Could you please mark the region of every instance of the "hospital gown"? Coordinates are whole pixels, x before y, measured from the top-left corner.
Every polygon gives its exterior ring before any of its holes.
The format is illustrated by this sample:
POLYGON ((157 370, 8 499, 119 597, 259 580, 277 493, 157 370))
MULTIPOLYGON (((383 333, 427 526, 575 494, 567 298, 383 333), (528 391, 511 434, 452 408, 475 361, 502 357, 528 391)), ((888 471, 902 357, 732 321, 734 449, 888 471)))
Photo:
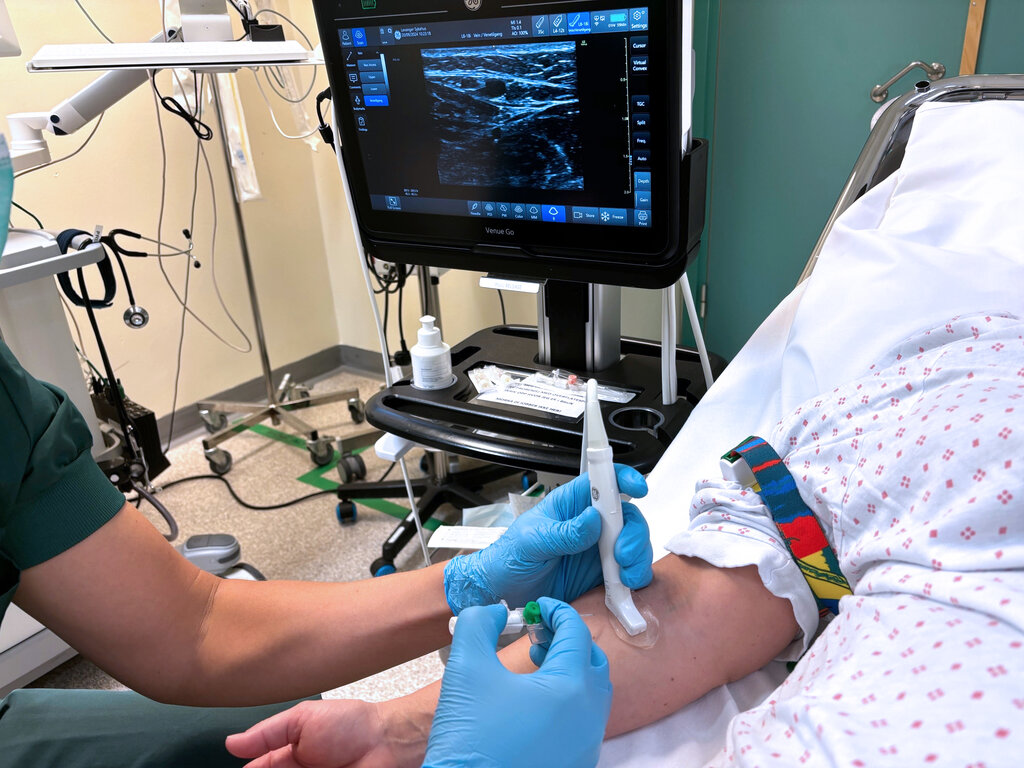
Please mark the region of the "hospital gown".
POLYGON ((819 518, 854 592, 841 600, 839 615, 821 629, 814 599, 757 494, 722 479, 699 483, 688 529, 670 541, 669 550, 728 568, 756 564, 768 590, 791 601, 802 633, 785 652, 785 658, 801 658, 791 675, 760 706, 736 716, 730 723, 726 746, 710 765, 775 766, 1019 766, 1024 764, 1024 365, 1024 322, 997 314, 964 316, 913 336, 890 353, 861 378, 803 404, 766 437, 784 459, 805 501, 819 518))

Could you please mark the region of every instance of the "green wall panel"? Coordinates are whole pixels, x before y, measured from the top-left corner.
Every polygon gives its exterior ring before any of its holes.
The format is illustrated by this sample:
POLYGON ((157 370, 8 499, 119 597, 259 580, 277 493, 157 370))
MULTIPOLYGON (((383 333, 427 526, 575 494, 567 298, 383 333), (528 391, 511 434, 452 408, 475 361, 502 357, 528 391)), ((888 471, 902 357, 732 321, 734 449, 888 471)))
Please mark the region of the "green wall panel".
MULTIPOLYGON (((709 212, 701 256, 690 277, 707 281, 708 301, 705 331, 710 349, 731 358, 762 320, 794 286, 867 135, 870 118, 878 106, 869 97, 869 90, 915 59, 943 62, 950 77, 958 73, 968 6, 964 0, 697 0, 695 22, 698 74, 694 108, 695 134, 711 138, 709 212)), ((978 71, 995 73, 1024 72, 1024 0, 989 0, 978 71)), ((910 89, 924 75, 917 69, 889 90, 892 97, 910 89)))

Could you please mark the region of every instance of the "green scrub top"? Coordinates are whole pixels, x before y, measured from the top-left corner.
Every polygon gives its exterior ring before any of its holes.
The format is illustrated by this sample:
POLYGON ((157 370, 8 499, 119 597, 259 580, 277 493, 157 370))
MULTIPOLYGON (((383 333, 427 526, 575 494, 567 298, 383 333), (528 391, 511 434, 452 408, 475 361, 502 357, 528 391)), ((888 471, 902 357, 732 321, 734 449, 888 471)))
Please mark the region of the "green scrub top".
POLYGON ((0 621, 15 594, 21 571, 41 563, 65 551, 86 538, 113 517, 125 503, 124 495, 110 483, 91 456, 92 436, 83 418, 64 392, 57 388, 37 381, 21 367, 6 345, 0 339, 0 621))

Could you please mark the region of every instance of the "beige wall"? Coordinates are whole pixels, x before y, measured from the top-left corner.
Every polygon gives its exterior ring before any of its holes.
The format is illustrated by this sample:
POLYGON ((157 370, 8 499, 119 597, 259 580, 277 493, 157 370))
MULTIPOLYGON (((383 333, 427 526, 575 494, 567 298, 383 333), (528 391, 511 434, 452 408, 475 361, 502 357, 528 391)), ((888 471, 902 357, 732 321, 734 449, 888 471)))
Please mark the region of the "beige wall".
MULTIPOLYGON (((242 204, 271 365, 279 367, 340 343, 372 351, 378 348, 370 307, 355 254, 351 226, 334 157, 323 145, 315 152, 305 142, 285 140, 274 128, 249 71, 237 74, 262 198, 242 204)), ((29 174, 16 182, 15 199, 41 218, 47 229, 121 227, 155 237, 160 199, 160 148, 152 94, 145 85, 110 109, 89 147, 67 162, 29 174)), ((98 312, 98 319, 114 365, 129 395, 161 416, 171 411, 181 311, 162 276, 156 258, 128 262, 136 299, 150 311, 151 321, 143 330, 129 330, 120 319, 128 300, 122 289, 113 308, 98 312)), ((253 325, 231 205, 231 193, 218 139, 205 143, 217 187, 217 248, 210 250, 213 221, 209 187, 201 168, 194 238, 202 268, 191 272, 189 306, 225 338, 239 346, 243 341, 219 305, 213 287, 214 268, 226 305, 255 344, 253 325)), ((0 114, 48 110, 97 76, 87 73, 27 74, 24 63, 45 43, 102 42, 72 0, 6 0, 25 56, 0 60, 0 114)), ((258 355, 233 351, 189 318, 186 328, 177 408, 261 375, 258 355)), ((501 321, 496 293, 477 287, 478 273, 449 272, 441 281, 441 297, 445 339, 454 343, 478 329, 501 321)), ((168 159, 168 189, 163 232, 165 241, 177 242, 188 221, 196 140, 183 121, 163 112, 168 159)), ((108 35, 118 42, 146 40, 160 28, 157 1, 92 0, 85 6, 108 35)), ((623 332, 653 337, 659 327, 656 302, 647 294, 626 294, 623 332)), ((505 294, 510 322, 534 323, 537 315, 532 297, 505 294)), ((277 2, 316 42, 316 27, 310 2, 277 2)), ((404 325, 409 343, 414 343, 419 307, 414 283, 406 296, 404 325)), ((48 137, 55 158, 77 149, 92 125, 70 137, 48 137)), ((181 257, 164 259, 165 268, 180 294, 183 289, 185 264, 181 257)), ((288 104, 270 97, 284 130, 294 131, 288 104)), ((83 310, 75 310, 89 355, 96 356, 83 310)), ((163 94, 172 93, 169 72, 156 78, 163 94)), ((15 211, 14 223, 29 227, 28 220, 15 211)), ((321 70, 317 90, 328 85, 321 70)))
MULTIPOLYGON (((333 305, 318 218, 316 193, 309 181, 313 168, 308 145, 281 139, 272 126, 249 72, 241 72, 239 78, 253 153, 264 197, 244 204, 250 248, 272 365, 282 365, 338 343, 333 305)), ((109 109, 89 147, 68 161, 17 179, 14 198, 41 218, 47 229, 119 227, 155 237, 160 201, 161 154, 152 93, 145 85, 109 109)), ((162 415, 171 409, 181 312, 154 258, 128 261, 136 300, 150 311, 151 322, 143 330, 129 330, 120 319, 128 299, 121 289, 113 307, 97 314, 115 368, 130 396, 162 415)), ((252 317, 245 284, 226 171, 218 138, 205 143, 215 181, 218 222, 216 248, 211 252, 213 220, 209 185, 201 168, 194 238, 201 268, 191 270, 189 303, 194 312, 236 346, 244 343, 215 298, 213 282, 214 271, 227 306, 250 338, 254 338, 252 317)), ((24 63, 42 44, 102 41, 71 0, 9 0, 7 4, 25 57, 0 59, 0 110, 4 113, 47 110, 97 77, 89 73, 27 74, 24 63)), ((260 375, 258 355, 234 352, 190 319, 186 327, 178 405, 186 404, 260 375)), ((196 140, 183 121, 163 112, 168 161, 168 183, 163 239, 181 243, 181 229, 188 225, 196 140)), ((157 2, 92 1, 86 6, 110 37, 117 41, 145 40, 161 28, 157 2)), ((57 158, 77 148, 92 126, 69 137, 48 137, 51 154, 57 158)), ((179 293, 183 293, 185 264, 182 257, 166 258, 163 265, 179 293)), ((75 309, 90 356, 95 356, 84 311, 75 309)), ((169 72, 156 78, 163 93, 171 93, 169 72)), ((29 221, 16 211, 13 221, 27 227, 29 221)))

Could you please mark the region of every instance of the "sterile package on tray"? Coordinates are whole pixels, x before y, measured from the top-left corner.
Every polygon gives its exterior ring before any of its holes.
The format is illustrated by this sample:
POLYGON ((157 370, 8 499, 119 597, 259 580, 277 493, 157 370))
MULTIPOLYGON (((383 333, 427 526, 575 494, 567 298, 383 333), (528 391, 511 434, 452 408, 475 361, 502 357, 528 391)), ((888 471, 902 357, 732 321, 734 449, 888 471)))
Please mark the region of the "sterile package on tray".
MULTIPOLYGON (((472 402, 490 402, 542 411, 572 418, 577 418, 582 415, 585 405, 586 379, 573 374, 567 374, 556 369, 547 374, 538 372, 525 373, 488 365, 470 370, 469 376, 479 394, 472 402)), ((598 395, 601 400, 618 403, 627 403, 635 397, 635 392, 613 387, 599 386, 598 395)))

